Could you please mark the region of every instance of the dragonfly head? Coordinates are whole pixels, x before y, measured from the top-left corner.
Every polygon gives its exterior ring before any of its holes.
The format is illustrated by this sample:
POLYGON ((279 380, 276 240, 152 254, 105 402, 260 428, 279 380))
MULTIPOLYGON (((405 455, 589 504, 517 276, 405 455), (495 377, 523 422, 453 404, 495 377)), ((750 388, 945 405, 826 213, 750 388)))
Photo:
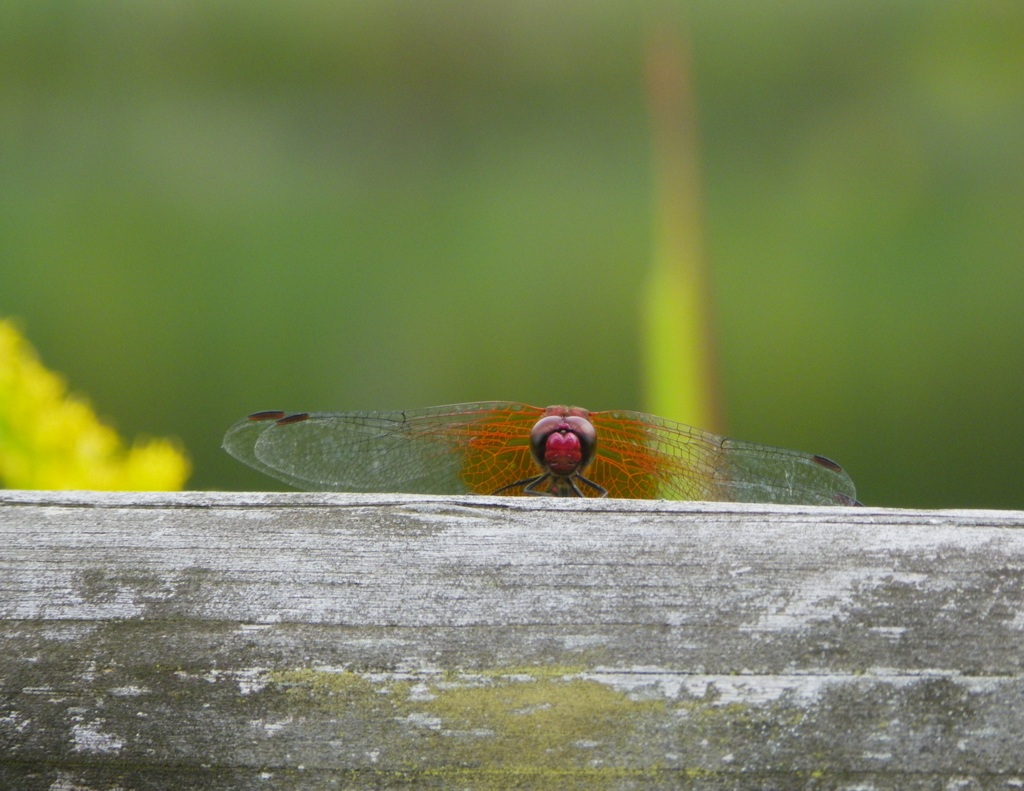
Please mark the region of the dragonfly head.
POLYGON ((569 476, 583 471, 593 458, 596 445, 596 431, 593 425, 581 410, 558 408, 561 413, 552 414, 553 408, 549 408, 546 415, 537 422, 531 430, 530 443, 532 456, 540 467, 556 476, 569 476))

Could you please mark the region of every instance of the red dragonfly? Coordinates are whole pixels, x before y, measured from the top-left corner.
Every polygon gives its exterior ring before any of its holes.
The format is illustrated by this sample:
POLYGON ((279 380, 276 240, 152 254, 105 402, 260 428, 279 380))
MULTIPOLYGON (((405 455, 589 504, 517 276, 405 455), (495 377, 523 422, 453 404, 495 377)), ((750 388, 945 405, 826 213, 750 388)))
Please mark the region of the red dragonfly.
POLYGON ((225 435, 223 446, 237 460, 301 489, 334 491, 571 496, 858 505, 853 481, 840 466, 826 457, 728 439, 679 423, 635 411, 590 411, 576 407, 556 406, 542 408, 511 402, 483 402, 388 412, 315 413, 258 412, 234 424, 225 435))

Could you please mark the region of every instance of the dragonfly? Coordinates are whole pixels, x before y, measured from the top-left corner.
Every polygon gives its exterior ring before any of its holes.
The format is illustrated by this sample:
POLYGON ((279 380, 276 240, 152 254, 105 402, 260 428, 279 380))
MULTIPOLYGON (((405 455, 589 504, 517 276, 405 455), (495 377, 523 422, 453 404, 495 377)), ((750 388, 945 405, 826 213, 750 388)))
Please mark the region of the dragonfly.
POLYGON ((823 456, 730 439, 680 423, 636 411, 594 411, 568 406, 537 407, 513 402, 477 402, 403 411, 351 412, 342 413, 266 411, 254 413, 234 424, 225 434, 223 449, 243 463, 300 489, 325 491, 636 498, 859 506, 853 481, 839 465, 823 456))

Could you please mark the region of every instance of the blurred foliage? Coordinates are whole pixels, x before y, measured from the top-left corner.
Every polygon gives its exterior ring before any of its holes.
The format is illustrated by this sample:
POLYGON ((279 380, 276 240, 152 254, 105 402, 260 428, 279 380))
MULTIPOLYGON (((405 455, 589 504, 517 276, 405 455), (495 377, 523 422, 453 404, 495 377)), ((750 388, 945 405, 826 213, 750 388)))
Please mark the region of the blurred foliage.
POLYGON ((653 34, 646 61, 647 89, 651 122, 652 154, 656 182, 652 212, 654 219, 652 255, 639 308, 643 317, 644 389, 646 408, 659 415, 684 415, 690 423, 720 435, 724 430, 714 320, 714 294, 704 249, 700 175, 700 147, 697 130, 697 115, 686 39, 680 31, 669 28, 653 34))
POLYGON ((40 364, 30 346, 10 322, 0 319, 0 484, 8 488, 131 490, 173 490, 181 488, 189 474, 189 463, 174 443, 160 439, 138 442, 130 448, 124 447, 116 432, 99 422, 87 404, 82 400, 67 396, 64 382, 40 364))
POLYGON ((655 245, 650 123, 644 98, 643 61, 652 34, 667 24, 687 29, 700 125, 704 251, 712 268, 726 427, 736 437, 827 454, 849 468, 868 504, 1024 507, 1024 368, 1020 365, 1024 325, 1024 3, 788 0, 782 3, 621 3, 321 2, 6 2, 0 12, 0 314, 18 316, 45 357, 131 433, 150 431, 181 437, 196 459, 196 487, 261 488, 268 483, 219 452, 220 437, 233 420, 256 409, 382 409, 491 398, 642 410, 641 292, 655 245))

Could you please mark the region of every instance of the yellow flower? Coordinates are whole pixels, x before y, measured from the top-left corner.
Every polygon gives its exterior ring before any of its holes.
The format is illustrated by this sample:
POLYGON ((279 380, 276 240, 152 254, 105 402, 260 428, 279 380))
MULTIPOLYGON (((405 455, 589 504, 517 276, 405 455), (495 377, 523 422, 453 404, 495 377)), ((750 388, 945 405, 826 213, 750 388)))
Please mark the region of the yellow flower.
POLYGON ((164 438, 139 441, 127 448, 114 430, 100 422, 87 403, 67 394, 65 381, 39 363, 34 351, 10 321, 0 319, 0 485, 9 488, 130 490, 176 490, 182 487, 190 472, 190 464, 178 443, 164 438))

